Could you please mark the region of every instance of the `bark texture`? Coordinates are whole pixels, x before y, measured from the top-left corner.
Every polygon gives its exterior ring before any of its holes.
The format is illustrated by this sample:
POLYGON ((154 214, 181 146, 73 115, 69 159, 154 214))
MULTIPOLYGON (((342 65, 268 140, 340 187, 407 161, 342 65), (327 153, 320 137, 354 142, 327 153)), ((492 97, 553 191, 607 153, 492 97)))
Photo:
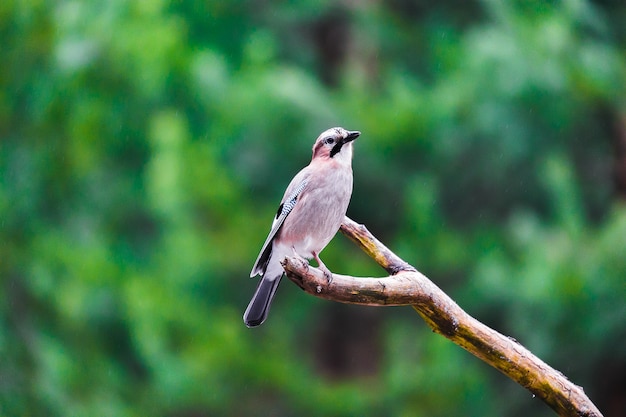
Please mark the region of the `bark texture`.
POLYGON ((340 229, 391 275, 384 278, 360 278, 334 274, 330 284, 321 271, 308 265, 305 260, 288 256, 283 263, 287 276, 304 290, 313 295, 333 301, 374 306, 409 305, 415 309, 431 328, 500 371, 530 391, 546 403, 561 416, 603 416, 585 394, 582 388, 574 384, 558 371, 552 368, 512 338, 503 335, 483 324, 469 315, 429 279, 389 250, 364 227, 346 217, 340 229))

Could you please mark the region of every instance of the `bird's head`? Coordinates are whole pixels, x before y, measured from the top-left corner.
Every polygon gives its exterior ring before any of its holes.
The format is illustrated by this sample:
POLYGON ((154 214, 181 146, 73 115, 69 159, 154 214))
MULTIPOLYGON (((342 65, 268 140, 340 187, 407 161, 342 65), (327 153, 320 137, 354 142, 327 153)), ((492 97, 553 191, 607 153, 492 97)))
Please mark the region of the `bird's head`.
POLYGON ((331 158, 343 163, 351 163, 352 155, 352 141, 360 136, 360 131, 348 131, 340 127, 333 127, 321 133, 313 146, 313 159, 324 158, 331 158))

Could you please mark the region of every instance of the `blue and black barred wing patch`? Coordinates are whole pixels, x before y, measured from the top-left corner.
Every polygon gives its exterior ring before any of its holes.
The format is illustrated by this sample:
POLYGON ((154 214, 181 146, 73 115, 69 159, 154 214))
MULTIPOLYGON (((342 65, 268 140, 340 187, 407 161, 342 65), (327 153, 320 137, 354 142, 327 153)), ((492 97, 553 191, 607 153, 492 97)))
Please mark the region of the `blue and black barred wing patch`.
POLYGON ((307 180, 303 180, 296 188, 292 194, 288 196, 286 200, 279 207, 274 220, 272 227, 273 230, 277 222, 282 218, 281 224, 289 213, 292 211, 296 204, 299 196, 306 186, 307 184, 307 180))

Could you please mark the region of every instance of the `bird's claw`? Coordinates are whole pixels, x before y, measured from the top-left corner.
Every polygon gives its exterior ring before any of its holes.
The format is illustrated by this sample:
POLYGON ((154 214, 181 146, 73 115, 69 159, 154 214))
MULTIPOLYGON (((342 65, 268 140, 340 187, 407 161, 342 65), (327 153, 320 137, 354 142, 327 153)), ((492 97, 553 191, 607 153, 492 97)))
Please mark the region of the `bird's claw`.
POLYGON ((327 281, 327 285, 330 285, 332 281, 333 280, 331 271, 330 271, 319 257, 317 252, 313 252, 313 255, 315 259, 318 264, 318 268, 323 272, 325 277, 327 281))
POLYGON ((327 285, 329 285, 332 283, 333 277, 331 271, 324 265, 325 266, 320 266, 319 268, 323 273, 327 281, 327 285))

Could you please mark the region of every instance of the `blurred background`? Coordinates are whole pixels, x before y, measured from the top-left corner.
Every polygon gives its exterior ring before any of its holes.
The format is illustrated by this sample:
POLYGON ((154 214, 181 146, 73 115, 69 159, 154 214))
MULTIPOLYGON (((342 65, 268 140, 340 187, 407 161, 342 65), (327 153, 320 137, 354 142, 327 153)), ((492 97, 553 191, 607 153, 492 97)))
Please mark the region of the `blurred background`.
MULTIPOLYGON (((354 149, 355 187, 348 214, 435 282, 473 316, 517 340, 584 389, 606 416, 626 415, 626 6, 622 1, 292 1, 83 1, 3 0, 0 5, 0 414, 4 416, 529 416, 550 416, 554 413, 530 393, 446 339, 431 332, 411 307, 371 308, 336 304, 309 296, 285 279, 266 324, 250 331, 240 319, 258 281, 247 278, 290 178, 310 160, 313 141, 321 131, 337 125, 363 132, 354 149)), ((340 234, 321 255, 333 272, 360 276, 382 276, 386 273, 340 234)))

